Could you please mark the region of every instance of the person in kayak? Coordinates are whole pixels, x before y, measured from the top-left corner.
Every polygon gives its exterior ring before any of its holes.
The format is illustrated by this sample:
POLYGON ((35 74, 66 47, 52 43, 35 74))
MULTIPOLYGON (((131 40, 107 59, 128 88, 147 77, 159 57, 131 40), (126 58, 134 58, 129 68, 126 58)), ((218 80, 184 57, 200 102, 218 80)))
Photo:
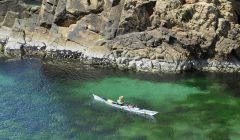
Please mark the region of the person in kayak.
POLYGON ((124 96, 120 96, 117 101, 117 104, 122 105, 124 105, 124 96))

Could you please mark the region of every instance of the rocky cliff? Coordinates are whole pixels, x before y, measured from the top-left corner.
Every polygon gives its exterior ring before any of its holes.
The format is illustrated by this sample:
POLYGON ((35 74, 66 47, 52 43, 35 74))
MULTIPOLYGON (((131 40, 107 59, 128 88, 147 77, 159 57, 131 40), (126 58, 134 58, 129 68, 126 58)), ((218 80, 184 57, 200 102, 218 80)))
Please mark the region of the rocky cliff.
POLYGON ((7 5, 5 9, 0 7, 0 19, 4 25, 12 29, 1 29, 0 34, 3 50, 5 54, 13 56, 15 55, 28 56, 39 56, 43 58, 71 58, 88 64, 99 65, 106 65, 124 69, 130 69, 144 71, 178 72, 190 70, 215 71, 228 72, 240 72, 240 3, 236 0, 43 0, 40 8, 23 6, 18 6, 27 4, 20 0, 15 4, 13 0, 0 1, 1 5, 7 5), (3 22, 7 19, 16 19, 11 22, 3 22))

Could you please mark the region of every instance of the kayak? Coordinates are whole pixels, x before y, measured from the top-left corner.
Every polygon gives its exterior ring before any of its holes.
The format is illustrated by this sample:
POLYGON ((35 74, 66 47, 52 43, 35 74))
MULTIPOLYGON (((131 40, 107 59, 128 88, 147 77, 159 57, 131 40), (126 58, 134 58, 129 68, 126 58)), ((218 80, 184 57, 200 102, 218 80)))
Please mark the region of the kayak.
POLYGON ((142 115, 146 115, 153 116, 157 114, 159 112, 147 110, 145 109, 141 109, 137 107, 133 107, 129 105, 119 105, 115 102, 111 100, 103 98, 104 97, 100 97, 94 94, 93 95, 94 99, 98 101, 106 103, 106 104, 116 108, 131 112, 142 115))

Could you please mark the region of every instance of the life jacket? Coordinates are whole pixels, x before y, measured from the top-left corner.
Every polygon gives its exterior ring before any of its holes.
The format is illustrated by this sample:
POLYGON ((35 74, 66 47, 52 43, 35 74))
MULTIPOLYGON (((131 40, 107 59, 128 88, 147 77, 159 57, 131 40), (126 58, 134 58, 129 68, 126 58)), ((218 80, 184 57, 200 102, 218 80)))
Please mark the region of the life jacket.
POLYGON ((123 105, 124 103, 124 101, 123 101, 119 99, 118 98, 117 102, 119 105, 123 105))

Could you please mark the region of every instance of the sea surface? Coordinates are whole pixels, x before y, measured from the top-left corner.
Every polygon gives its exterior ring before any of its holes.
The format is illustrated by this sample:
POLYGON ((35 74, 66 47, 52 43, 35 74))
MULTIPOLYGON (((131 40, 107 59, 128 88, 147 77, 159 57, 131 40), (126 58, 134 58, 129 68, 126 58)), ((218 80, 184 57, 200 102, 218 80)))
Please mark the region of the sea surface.
POLYGON ((240 74, 185 73, 181 74, 159 74, 133 73, 107 69, 93 68, 89 68, 78 66, 60 66, 45 64, 38 60, 27 60, 0 60, 0 140, 26 140, 30 139, 43 140, 152 140, 240 140, 240 74), (150 118, 118 110, 99 102, 93 100, 92 94, 96 94, 102 96, 115 100, 122 94, 127 102, 135 104, 139 107, 160 112, 154 118, 150 118))

